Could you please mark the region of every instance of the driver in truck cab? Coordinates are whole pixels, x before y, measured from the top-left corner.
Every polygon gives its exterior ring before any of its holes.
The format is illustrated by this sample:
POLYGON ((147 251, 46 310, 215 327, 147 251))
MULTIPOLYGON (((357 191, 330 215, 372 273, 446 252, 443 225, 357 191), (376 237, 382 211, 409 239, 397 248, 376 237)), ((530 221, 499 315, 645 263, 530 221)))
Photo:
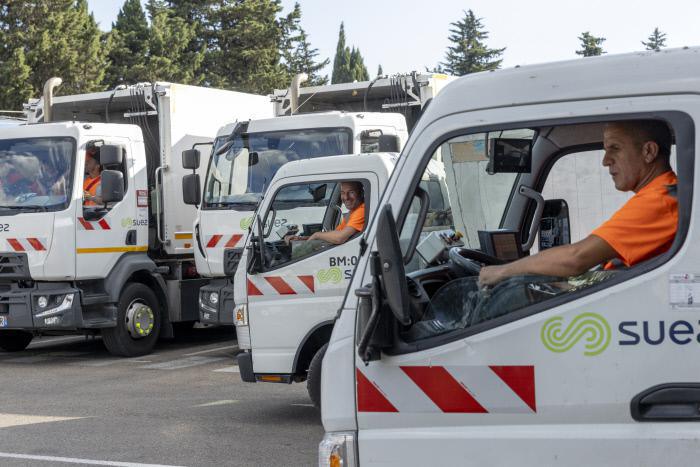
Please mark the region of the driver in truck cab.
POLYGON ((102 168, 99 161, 99 149, 95 147, 89 147, 86 152, 85 169, 85 177, 83 185, 83 189, 84 193, 83 198, 83 206, 95 206, 102 204, 101 195, 101 176, 102 168))
POLYGON ((631 191, 635 193, 612 217, 597 228, 587 237, 576 243, 558 246, 504 265, 486 266, 481 269, 478 282, 482 286, 492 286, 510 277, 531 274, 564 277, 579 275, 600 264, 607 270, 615 268, 613 261, 617 260, 629 267, 668 251, 675 237, 678 221, 678 205, 675 193, 677 178, 670 165, 671 133, 667 125, 661 121, 640 120, 610 123, 605 126, 603 141, 605 154, 602 163, 608 169, 617 190, 625 192, 631 191))
POLYGON ((352 236, 364 230, 365 216, 364 190, 361 182, 353 181, 347 181, 340 184, 340 193, 341 201, 349 211, 343 218, 338 226, 333 231, 323 232, 316 232, 307 237, 297 236, 289 236, 285 237, 285 242, 289 244, 293 240, 317 240, 324 241, 331 244, 338 245, 342 244, 349 240, 352 236))

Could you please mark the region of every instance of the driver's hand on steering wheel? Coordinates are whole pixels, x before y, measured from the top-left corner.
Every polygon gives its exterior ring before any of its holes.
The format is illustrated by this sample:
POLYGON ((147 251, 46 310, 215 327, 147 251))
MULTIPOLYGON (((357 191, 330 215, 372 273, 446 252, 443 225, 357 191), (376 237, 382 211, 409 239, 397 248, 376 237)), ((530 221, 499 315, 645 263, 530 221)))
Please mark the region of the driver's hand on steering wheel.
POLYGON ((483 266, 480 271, 479 276, 478 282, 480 287, 484 288, 493 286, 507 278, 506 270, 505 265, 494 265, 492 266, 483 266))

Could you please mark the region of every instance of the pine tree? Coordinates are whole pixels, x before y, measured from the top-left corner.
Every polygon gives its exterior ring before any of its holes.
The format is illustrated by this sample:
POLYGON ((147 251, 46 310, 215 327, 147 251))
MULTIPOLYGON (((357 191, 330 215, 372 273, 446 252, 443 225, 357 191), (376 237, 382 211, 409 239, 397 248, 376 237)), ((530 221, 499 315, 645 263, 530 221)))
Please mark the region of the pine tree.
POLYGON ((324 85, 328 83, 328 76, 322 76, 318 73, 329 64, 330 60, 326 59, 320 62, 316 62, 316 58, 319 54, 318 49, 312 48, 305 32, 300 26, 298 36, 296 38, 293 51, 285 61, 288 68, 288 73, 290 77, 302 72, 309 75, 305 85, 312 86, 324 85))
POLYGON ((334 59, 331 81, 332 84, 348 82, 352 82, 350 67, 350 51, 346 44, 344 23, 341 22, 335 56, 334 59))
POLYGON ((151 17, 151 23, 149 43, 149 60, 146 72, 149 81, 155 81, 159 80, 176 82, 186 84, 196 84, 201 76, 200 67, 204 58, 204 52, 191 55, 186 51, 195 34, 195 27, 187 23, 185 19, 175 16, 172 10, 161 0, 149 0, 147 8, 151 17))
POLYGON ((646 50, 660 51, 665 46, 666 40, 666 34, 659 31, 658 27, 656 27, 651 35, 647 38, 647 42, 642 41, 642 44, 645 46, 646 50))
POLYGON ((117 19, 108 35, 108 60, 109 64, 105 74, 105 83, 110 89, 121 83, 129 84, 144 81, 148 79, 146 60, 148 52, 149 28, 147 18, 139 0, 126 0, 119 12, 117 19))
POLYGON ((377 77, 380 77, 384 75, 382 67, 381 63, 380 65, 379 63, 377 73, 377 77))
POLYGON ((351 81, 365 81, 369 80, 369 76, 368 71, 364 63, 364 60, 359 50, 353 47, 350 54, 350 61, 351 81))
POLYGON ((598 56, 607 53, 602 49, 602 44, 606 39, 602 37, 598 37, 591 35, 589 31, 581 33, 583 34, 577 38, 581 41, 582 49, 575 52, 578 55, 585 57, 594 56, 598 56))
POLYGON ((0 59, 0 109, 17 111, 22 110, 22 104, 32 97, 33 89, 29 82, 31 71, 30 67, 27 65, 23 49, 19 47, 12 50, 3 50, 2 54, 9 53, 0 59))
POLYGON ((502 61, 501 57, 506 48, 494 49, 488 48, 484 42, 489 36, 488 32, 484 30, 484 26, 481 22, 482 18, 477 18, 471 9, 464 13, 464 18, 451 24, 449 40, 454 44, 448 47, 444 61, 435 68, 441 72, 459 76, 477 72, 498 69, 501 65, 502 61))

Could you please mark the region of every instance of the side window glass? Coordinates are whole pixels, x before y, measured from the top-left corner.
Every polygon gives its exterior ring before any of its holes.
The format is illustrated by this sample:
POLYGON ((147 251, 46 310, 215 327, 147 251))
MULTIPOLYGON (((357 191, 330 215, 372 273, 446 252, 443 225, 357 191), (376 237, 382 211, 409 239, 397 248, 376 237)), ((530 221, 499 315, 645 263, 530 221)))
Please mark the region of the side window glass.
POLYGON ((359 235, 364 228, 367 216, 364 203, 364 194, 368 185, 367 180, 352 180, 297 184, 286 186, 277 191, 264 219, 264 237, 266 262, 266 269, 273 269, 344 243, 359 235))
MULTIPOLYGON (((102 196, 102 175, 105 168, 101 160, 101 151, 100 147, 103 142, 87 142, 86 149, 85 165, 81 169, 83 174, 82 189, 82 194, 83 216, 86 220, 94 220, 102 218, 112 209, 113 205, 104 203, 102 196)), ((125 149, 121 165, 107 167, 109 170, 121 172, 124 183, 124 192, 126 193, 128 187, 127 156, 125 149)))

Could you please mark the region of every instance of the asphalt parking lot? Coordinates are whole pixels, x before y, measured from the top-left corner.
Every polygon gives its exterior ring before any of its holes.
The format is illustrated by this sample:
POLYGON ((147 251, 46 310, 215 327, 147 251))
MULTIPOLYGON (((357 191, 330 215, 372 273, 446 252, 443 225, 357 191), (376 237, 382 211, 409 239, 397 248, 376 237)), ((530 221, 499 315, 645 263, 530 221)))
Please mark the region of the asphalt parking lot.
POLYGON ((190 336, 160 343, 153 354, 135 359, 116 358, 108 354, 99 338, 59 337, 35 339, 25 351, 17 353, 0 352, 0 466, 91 465, 136 466, 152 464, 171 466, 312 465, 317 463, 317 446, 323 435, 319 412, 310 404, 304 384, 283 385, 241 383, 234 357, 238 349, 230 328, 194 329, 190 336))

